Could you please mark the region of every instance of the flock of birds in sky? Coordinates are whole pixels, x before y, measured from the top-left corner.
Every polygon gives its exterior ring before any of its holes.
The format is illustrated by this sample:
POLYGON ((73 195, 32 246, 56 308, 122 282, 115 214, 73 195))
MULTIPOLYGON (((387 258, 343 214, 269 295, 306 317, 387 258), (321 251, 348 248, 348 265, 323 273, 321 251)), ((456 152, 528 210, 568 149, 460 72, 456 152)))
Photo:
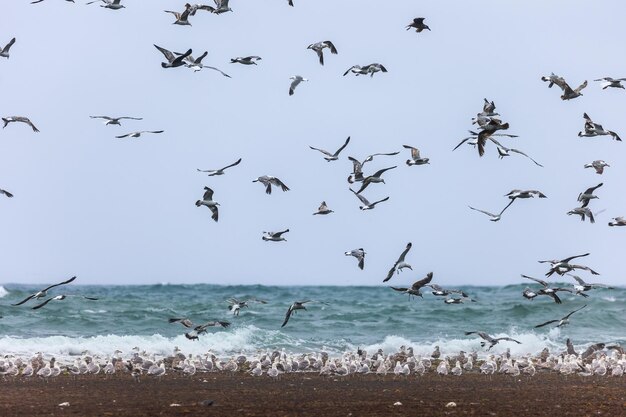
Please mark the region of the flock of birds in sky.
MULTIPOLYGON (((494 102, 485 98, 482 109, 471 122, 477 127, 452 150, 465 145, 474 146, 481 158, 492 142, 500 158, 521 154, 538 167, 544 166, 523 151, 503 145, 500 140, 517 136, 506 132, 511 125, 501 119, 494 102)), ((557 305, 563 303, 557 293, 565 292, 586 298, 590 290, 610 287, 599 283, 587 283, 573 271, 586 271, 594 275, 600 275, 588 266, 571 263, 590 254, 586 253, 559 259, 538 261, 551 265, 545 277, 569 275, 577 282, 570 287, 555 286, 544 280, 522 275, 522 277, 540 285, 536 288, 526 287, 522 295, 529 300, 542 296, 550 297, 557 305)), ((384 173, 399 168, 395 164, 367 174, 364 167, 375 158, 392 157, 401 152, 375 153, 362 160, 349 156, 353 171, 348 176, 348 189, 359 201, 361 210, 373 210, 378 205, 389 201, 389 196, 373 201, 362 194, 367 190, 385 184, 384 173)), ((409 297, 423 297, 421 290, 427 287, 434 296, 442 297, 445 304, 458 304, 478 301, 462 290, 444 288, 432 282, 434 272, 430 272, 423 278, 413 283, 410 287, 394 286, 389 288, 409 297)), ((203 65, 207 51, 196 58, 192 56, 193 51, 175 52, 158 45, 154 45, 166 60, 161 63, 163 69, 188 68, 196 71, 210 69, 230 78, 227 73, 216 67, 203 65)), ((215 5, 185 4, 182 11, 165 10, 174 16, 176 25, 191 26, 190 19, 201 11, 218 15, 232 11, 227 0, 214 0, 215 5)), ((521 199, 548 198, 542 191, 514 189, 505 195, 508 203, 497 213, 469 206, 469 209, 485 214, 490 221, 497 222, 514 202, 521 199)), ((72 283, 76 277, 67 280, 35 292, 13 306, 20 306, 32 300, 39 301, 32 309, 40 309, 52 301, 60 301, 70 297, 79 297, 94 301, 98 298, 72 294, 65 294, 49 297, 47 292, 56 287, 72 283)), ((566 213, 594 223, 596 214, 590 209, 590 203, 599 197, 595 194, 603 182, 581 191, 576 200, 579 205, 566 213)), ((587 86, 587 80, 574 89, 560 76, 551 74, 540 78, 551 88, 556 85, 562 90, 561 100, 571 100, 580 97, 587 86)), ((178 323, 190 330, 184 335, 191 340, 195 340, 210 327, 229 327, 229 322, 217 321, 195 324, 186 317, 169 318, 169 323, 178 323)), ((285 354, 278 353, 248 365, 253 373, 270 369, 294 369, 293 362, 288 365, 285 354)), ((577 135, 581 137, 607 136, 616 141, 622 140, 615 131, 606 129, 585 113, 583 129, 577 135)), ((195 202, 195 206, 208 208, 214 221, 219 222, 219 203, 212 188, 205 186, 201 198, 195 202)), ((406 259, 413 245, 409 241, 382 281, 387 282, 405 269, 413 270, 406 259)), ((266 194, 271 195, 273 190, 290 191, 284 180, 271 175, 262 175, 253 180, 263 186, 266 194)), ((388 72, 387 68, 378 62, 364 65, 353 65, 342 74, 357 76, 388 72)), ((334 372, 341 368, 347 373, 363 368, 366 357, 361 353, 334 364, 334 372)), ((314 51, 320 64, 324 66, 325 50, 336 56, 338 50, 331 40, 312 43, 306 48, 314 51)), ((483 331, 467 331, 466 335, 476 334, 488 350, 500 342, 521 343, 511 337, 494 337, 483 331)), ((411 154, 406 161, 408 168, 430 164, 430 159, 422 156, 419 149, 410 145, 402 145, 411 154)), ((403 351, 397 354, 404 358, 398 361, 402 373, 425 367, 423 361, 410 360, 413 352, 403 351)), ((350 143, 349 137, 333 152, 310 145, 311 150, 321 153, 327 162, 337 161, 350 143)), ((534 326, 539 328, 551 325, 565 326, 573 315, 586 308, 585 304, 564 315, 534 326)), ((310 303, 324 303, 316 300, 301 300, 289 305, 281 327, 286 326, 293 315, 310 303)), ((93 115, 90 118, 103 120, 106 126, 120 125, 124 120, 141 121, 142 117, 93 115)), ((244 300, 229 299, 229 308, 235 316, 251 303, 267 303, 250 297, 244 300)), ((601 82, 602 89, 624 89, 625 78, 604 77, 593 81, 601 82)), ((11 123, 27 124, 35 133, 40 131, 29 118, 24 116, 2 117, 4 129, 11 123)), ((263 232, 262 239, 268 242, 285 242, 289 227, 283 230, 263 232)), ((197 169, 211 177, 225 175, 227 170, 235 168, 242 162, 242 158, 218 169, 197 169)), ((345 252, 346 256, 354 257, 361 271, 365 268, 366 249, 357 248, 345 252)), ((120 10, 126 7, 118 0, 96 0, 86 3, 113 10, 120 10)), ((258 65, 262 58, 258 56, 233 57, 229 63, 252 66, 258 65)), ((192 366, 216 367, 215 357, 207 362, 207 358, 193 360, 182 357, 179 362, 192 366)), ((390 368, 387 363, 393 356, 375 357, 368 364, 368 369, 390 368)), ((425 18, 417 17, 405 27, 419 33, 430 29, 424 22, 425 18)), ((161 134, 164 130, 141 130, 115 136, 117 138, 137 138, 147 134, 161 134)), ((601 175, 609 164, 602 160, 596 160, 584 165, 601 175)), ((293 75, 287 93, 292 96, 300 84, 307 81, 302 75, 293 75)), ((13 37, 0 51, 0 57, 9 59, 11 49, 17 42, 13 37)), ((323 201, 313 215, 322 216, 331 215, 334 211, 323 201)), ((608 226, 626 226, 625 217, 614 217, 608 226)), ((157 377, 166 371, 162 361, 158 371, 152 368, 157 377)), ((525 367, 534 367, 532 359, 527 358, 525 367)), ((0 189, 6 197, 14 197, 11 192, 0 189)), ((130 367, 134 370, 142 364, 138 360, 130 367)), ((520 369, 504 359, 510 369, 520 369)), ((44 368, 49 370, 55 367, 53 362, 44 368)), ((244 362, 232 362, 228 364, 241 366, 244 362)), ((321 362, 317 370, 328 365, 321 362)), ((579 360, 577 354, 571 361, 579 360)), ((31 3, 40 3, 44 0, 38 0, 31 3)), ((625 365, 622 357, 620 366, 625 365)))

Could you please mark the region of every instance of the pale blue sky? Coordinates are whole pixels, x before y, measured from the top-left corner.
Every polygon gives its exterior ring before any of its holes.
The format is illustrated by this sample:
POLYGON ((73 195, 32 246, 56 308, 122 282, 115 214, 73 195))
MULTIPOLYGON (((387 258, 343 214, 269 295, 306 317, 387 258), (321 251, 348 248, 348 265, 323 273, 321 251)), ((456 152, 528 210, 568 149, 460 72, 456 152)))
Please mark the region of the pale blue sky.
POLYGON ((191 20, 193 27, 172 26, 173 17, 162 10, 182 10, 184 1, 122 1, 128 8, 118 11, 55 0, 32 5, 25 1, 8 1, 0 15, 0 44, 16 36, 10 59, 0 59, 1 116, 28 115, 42 133, 14 123, 0 132, 0 187, 15 193, 15 199, 0 198, 1 254, 0 282, 53 282, 77 274, 82 284, 160 283, 379 284, 408 241, 414 242, 407 259, 414 269, 393 278, 390 284, 408 284, 434 270, 436 282, 459 284, 507 284, 520 282, 519 273, 540 277, 547 269, 535 261, 591 252, 583 262, 603 274, 597 281, 623 285, 623 269, 616 259, 624 246, 626 228, 608 228, 609 218, 626 214, 626 145, 606 138, 578 138, 584 113, 626 138, 626 90, 602 90, 592 79, 606 76, 625 77, 623 2, 539 1, 408 2, 297 0, 293 9, 284 0, 230 1, 234 12, 217 16, 199 11, 191 20), (481 160, 472 147, 451 150, 472 126, 470 120, 482 107, 483 96, 495 101, 498 111, 520 138, 503 141, 507 146, 521 149, 546 166, 542 169, 519 155, 500 161, 492 145, 481 160), (373 184, 364 193, 370 200, 391 197, 371 212, 360 212, 346 181, 352 167, 346 157, 402 150, 397 157, 376 159, 366 166, 366 172, 397 164, 398 168, 385 174, 387 185, 373 184), (162 55, 153 47, 154 43, 174 51, 210 52, 204 62, 231 74, 230 80, 212 71, 161 68, 162 55), (537 188, 549 199, 516 201, 498 224, 467 208, 467 204, 497 212, 508 202, 503 195, 515 188, 537 188), (577 206, 578 192, 604 181, 591 210, 606 209, 592 226, 564 213, 577 206), (553 71, 575 86, 587 78, 584 96, 564 103, 557 88, 549 89, 539 78, 553 71), (208 209, 194 207, 206 184, 215 190, 214 198, 221 203, 219 223, 212 222, 208 209), (266 173, 280 177, 292 190, 268 195, 251 180, 266 173), (369 77, 341 76, 351 65, 381 62, 390 72, 369 77), (324 68, 306 45, 323 40, 333 40, 340 54, 327 56, 324 68), (418 146, 432 165, 408 168, 403 162, 409 157, 402 144, 418 146), (87 116, 105 114, 144 117, 143 121, 125 121, 122 127, 107 126, 87 116), (349 135, 352 139, 339 161, 328 163, 310 145, 334 151, 349 135), (208 177, 195 171, 227 165, 241 156, 244 161, 221 177, 208 177), (262 231, 290 228, 286 242, 262 242, 262 231), (432 31, 419 34, 403 29, 416 16, 424 16, 432 31), (359 247, 367 250, 364 272, 342 252, 359 247), (165 134, 121 140, 114 135, 141 130, 165 129, 165 134), (248 55, 264 57, 257 67, 228 64, 230 58, 248 55), (611 165, 601 177, 582 165, 603 158, 611 165), (310 79, 288 97, 289 77, 296 73, 310 79), (324 199, 336 213, 323 217, 310 215, 324 199))

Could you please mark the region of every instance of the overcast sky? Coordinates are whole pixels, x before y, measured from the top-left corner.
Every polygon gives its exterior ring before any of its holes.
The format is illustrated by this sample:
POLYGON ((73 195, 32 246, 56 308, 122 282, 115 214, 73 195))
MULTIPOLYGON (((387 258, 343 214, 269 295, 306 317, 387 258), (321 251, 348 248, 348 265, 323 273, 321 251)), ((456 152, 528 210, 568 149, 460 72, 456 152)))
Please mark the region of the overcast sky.
POLYGON ((319 284, 378 285, 408 241, 414 242, 407 259, 414 269, 393 278, 391 284, 409 284, 433 270, 436 282, 447 284, 508 284, 521 282, 520 273, 541 277, 547 268, 536 261, 592 252, 582 262, 603 274, 590 280, 623 285, 623 268, 618 261, 625 247, 626 228, 608 228, 610 218, 626 215, 626 146, 607 137, 579 138, 584 113, 626 139, 626 90, 602 89, 593 79, 606 76, 626 77, 624 2, 553 1, 387 2, 364 0, 296 0, 292 9, 285 0, 231 1, 232 13, 216 15, 200 11, 190 19, 192 27, 172 25, 174 18, 162 10, 183 10, 184 0, 121 1, 128 7, 118 11, 55 0, 32 5, 24 0, 6 2, 0 15, 0 44, 16 37, 9 59, 0 58, 1 116, 29 116, 42 133, 16 123, 0 131, 0 187, 15 193, 14 199, 0 198, 1 260, 0 283, 51 283, 75 274, 81 284, 184 283, 315 285, 319 284), (491 143, 482 159, 471 145, 451 150, 466 134, 485 97, 496 102, 498 112, 519 138, 502 140, 507 145, 524 151, 545 166, 543 169, 518 154, 501 161, 491 143), (399 151, 398 157, 380 157, 365 166, 366 175, 382 167, 399 166, 383 175, 388 184, 372 184, 363 194, 372 201, 391 196, 372 211, 361 212, 346 180, 352 168, 348 155, 361 159, 372 153, 399 151), (210 51, 204 62, 230 73, 232 80, 210 70, 194 73, 187 68, 162 69, 162 56, 153 43, 177 52, 192 48, 194 57, 210 51), (542 190, 549 198, 516 201, 497 224, 466 205, 497 212, 509 202, 503 195, 516 188, 542 190), (593 211, 605 210, 593 225, 568 214, 582 190, 603 182, 590 206, 593 211), (553 71, 575 86, 589 80, 582 97, 565 102, 539 78, 553 71), (341 76, 353 64, 382 63, 390 72, 369 77, 341 76), (212 222, 208 208, 194 206, 208 185, 221 205, 219 223, 212 222), (266 174, 279 176, 292 190, 267 195, 254 178, 266 174), (340 54, 326 54, 323 68, 307 44, 331 39, 340 54), (405 144, 417 146, 432 164, 407 168, 405 144), (350 136, 352 140, 337 162, 327 162, 308 145, 334 151, 350 136), (144 120, 123 122, 123 126, 105 126, 88 115, 135 116, 144 120), (240 157, 244 161, 221 177, 209 177, 196 171, 229 165, 240 157), (360 247, 367 251, 364 272, 342 252, 360 247), (423 16, 432 30, 417 34, 404 28, 414 17, 423 16), (286 242, 262 242, 262 232, 289 229, 286 242), (261 55, 258 67, 229 64, 230 57, 261 55), (166 133, 133 139, 113 138, 133 130, 162 130, 166 133), (601 177, 582 165, 601 158, 611 165, 601 177), (310 79, 289 96, 289 77, 297 73, 310 79), (311 215, 324 199, 335 213, 325 217, 311 215))

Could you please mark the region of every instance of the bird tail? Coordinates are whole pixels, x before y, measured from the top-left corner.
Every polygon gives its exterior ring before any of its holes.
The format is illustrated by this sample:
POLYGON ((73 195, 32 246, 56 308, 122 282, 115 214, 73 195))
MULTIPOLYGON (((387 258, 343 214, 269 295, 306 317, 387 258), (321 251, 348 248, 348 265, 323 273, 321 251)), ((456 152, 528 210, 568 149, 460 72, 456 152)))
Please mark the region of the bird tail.
POLYGON ((9 121, 8 119, 4 118, 2 118, 2 120, 4 123, 3 128, 4 128, 8 125, 9 121))

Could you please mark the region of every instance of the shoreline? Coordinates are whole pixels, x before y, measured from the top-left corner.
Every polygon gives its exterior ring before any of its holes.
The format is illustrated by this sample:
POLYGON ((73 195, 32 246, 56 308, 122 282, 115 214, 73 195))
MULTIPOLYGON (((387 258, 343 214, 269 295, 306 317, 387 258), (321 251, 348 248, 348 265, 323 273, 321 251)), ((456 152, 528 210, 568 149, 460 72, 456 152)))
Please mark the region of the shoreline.
POLYGON ((48 382, 35 378, 8 378, 0 383, 0 415, 8 417, 62 415, 90 416, 101 415, 130 416, 180 415, 292 416, 350 416, 428 415, 437 416, 459 415, 536 416, 575 416, 596 415, 617 416, 626 414, 626 378, 582 377, 575 375, 539 374, 532 378, 521 376, 465 374, 459 377, 433 375, 401 377, 369 375, 356 375, 344 377, 325 377, 310 373, 286 374, 275 380, 267 377, 255 377, 245 373, 222 373, 197 374, 190 377, 168 374, 160 379, 143 376, 138 383, 128 374, 79 376, 76 380, 71 375, 62 375, 48 382), (445 407, 451 401, 457 405, 445 407))

